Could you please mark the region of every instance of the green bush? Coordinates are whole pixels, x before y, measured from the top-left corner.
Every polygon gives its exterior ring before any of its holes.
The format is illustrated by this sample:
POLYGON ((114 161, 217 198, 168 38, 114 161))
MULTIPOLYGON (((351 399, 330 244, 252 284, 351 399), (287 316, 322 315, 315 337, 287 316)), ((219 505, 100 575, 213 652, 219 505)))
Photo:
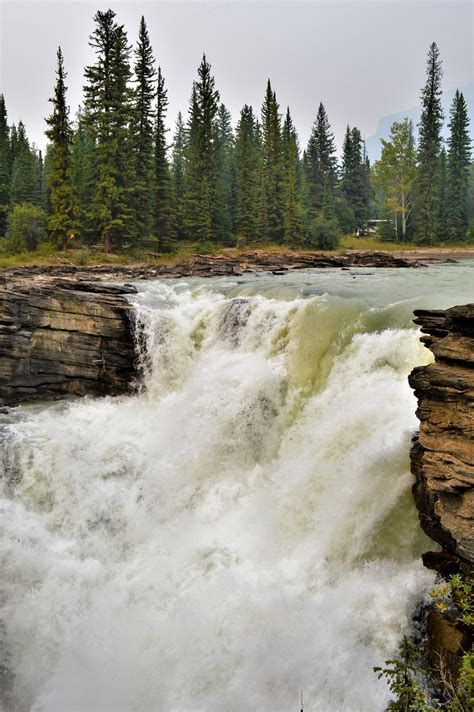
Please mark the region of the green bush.
POLYGON ((44 211, 33 204, 27 203, 21 203, 14 206, 8 217, 7 238, 7 242, 9 250, 17 253, 25 251, 34 251, 40 242, 46 240, 47 236, 46 227, 46 215, 44 211))
POLYGON ((336 221, 328 219, 322 215, 319 215, 311 224, 309 234, 309 246, 319 248, 317 249, 330 250, 337 249, 340 243, 341 235, 339 228, 336 221))

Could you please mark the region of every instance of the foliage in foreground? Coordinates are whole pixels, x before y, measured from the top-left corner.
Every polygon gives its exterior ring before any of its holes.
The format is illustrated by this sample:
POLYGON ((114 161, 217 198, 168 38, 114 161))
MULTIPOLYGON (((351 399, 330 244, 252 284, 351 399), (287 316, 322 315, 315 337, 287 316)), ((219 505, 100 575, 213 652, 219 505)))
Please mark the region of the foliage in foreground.
MULTIPOLYGON (((432 671, 424 668, 422 655, 414 640, 404 636, 399 647, 398 655, 385 662, 386 667, 373 667, 379 678, 385 677, 391 692, 395 698, 389 702, 387 710, 398 712, 433 712, 441 709, 447 712, 469 712, 474 709, 474 650, 468 650, 463 655, 457 681, 453 683, 443 669, 442 660, 438 670, 432 671), (433 671, 441 680, 443 702, 430 698, 422 684, 423 680, 428 681, 433 671)), ((443 613, 451 604, 458 610, 457 622, 472 631, 474 627, 474 578, 457 574, 451 576, 448 580, 430 590, 429 594, 438 609, 443 613)))

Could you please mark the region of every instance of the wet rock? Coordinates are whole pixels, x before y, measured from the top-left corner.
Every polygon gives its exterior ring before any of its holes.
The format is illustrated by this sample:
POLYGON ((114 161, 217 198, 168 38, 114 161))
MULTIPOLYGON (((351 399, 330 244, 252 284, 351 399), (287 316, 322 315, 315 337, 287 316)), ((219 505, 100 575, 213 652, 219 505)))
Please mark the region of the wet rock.
POLYGON ((474 305, 470 304, 441 311, 416 310, 414 319, 425 335, 421 338, 437 360, 428 366, 415 368, 410 375, 409 381, 418 399, 417 415, 420 420, 420 431, 413 444, 411 452, 411 468, 416 480, 414 494, 422 527, 428 535, 442 546, 442 553, 428 552, 424 557, 424 564, 444 574, 457 571, 470 572, 474 563, 474 305))
POLYGON ((443 692, 447 692, 454 687, 459 674, 463 654, 472 647, 472 637, 468 629, 459 625, 458 617, 459 613, 457 610, 438 610, 435 605, 432 605, 427 615, 426 624, 426 630, 429 644, 427 650, 427 658, 432 677, 443 692))
POLYGON ((136 290, 134 288, 75 280, 55 279, 26 279, 8 277, 0 287, 0 404, 15 404, 22 401, 55 398, 73 395, 97 395, 125 393, 129 391, 136 376, 133 334, 133 309, 123 295, 136 290))

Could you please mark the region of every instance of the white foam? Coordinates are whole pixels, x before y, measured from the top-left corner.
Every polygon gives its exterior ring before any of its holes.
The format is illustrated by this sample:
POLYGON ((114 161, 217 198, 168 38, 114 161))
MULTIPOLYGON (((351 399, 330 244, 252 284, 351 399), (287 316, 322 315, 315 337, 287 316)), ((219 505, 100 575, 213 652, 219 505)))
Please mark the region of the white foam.
POLYGON ((416 603, 432 577, 422 567, 418 554, 426 547, 409 494, 411 483, 408 460, 411 432, 416 428, 415 401, 406 381, 410 369, 428 358, 414 330, 398 329, 364 332, 365 308, 358 302, 326 297, 284 300, 255 295, 239 306, 208 288, 192 289, 156 284, 138 298, 142 336, 149 348, 146 390, 137 397, 81 401, 61 410, 52 408, 25 416, 7 429, 2 551, 5 575, 4 610, 7 666, 15 672, 8 698, 11 710, 103 712, 298 710, 300 689, 304 689, 307 710, 382 710, 388 699, 387 687, 371 670, 394 651, 416 603))

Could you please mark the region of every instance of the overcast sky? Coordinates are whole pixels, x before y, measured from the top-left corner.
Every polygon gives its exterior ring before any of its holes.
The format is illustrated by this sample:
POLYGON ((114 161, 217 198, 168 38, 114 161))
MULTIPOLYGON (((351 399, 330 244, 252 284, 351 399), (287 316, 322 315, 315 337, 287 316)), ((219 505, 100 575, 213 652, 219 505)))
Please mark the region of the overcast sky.
POLYGON ((347 123, 358 126, 366 137, 374 132, 379 118, 417 105, 424 78, 427 48, 434 39, 439 45, 443 61, 445 88, 465 86, 474 80, 474 3, 449 0, 442 2, 400 0, 283 2, 182 2, 97 2, 64 0, 60 2, 10 2, 1 0, 0 90, 5 96, 10 123, 23 119, 29 135, 40 147, 44 146, 44 117, 49 113, 48 97, 52 96, 57 46, 61 44, 68 73, 69 102, 74 112, 81 100, 84 65, 92 62, 94 56, 88 45, 88 38, 94 27, 93 16, 97 9, 112 8, 126 28, 130 42, 135 42, 141 14, 145 15, 157 62, 161 65, 169 93, 169 124, 173 125, 179 108, 186 114, 191 87, 203 50, 211 63, 221 98, 236 119, 243 104, 250 103, 260 112, 266 81, 270 77, 282 110, 290 106, 302 143, 306 142, 319 102, 323 100, 339 145, 347 123))

